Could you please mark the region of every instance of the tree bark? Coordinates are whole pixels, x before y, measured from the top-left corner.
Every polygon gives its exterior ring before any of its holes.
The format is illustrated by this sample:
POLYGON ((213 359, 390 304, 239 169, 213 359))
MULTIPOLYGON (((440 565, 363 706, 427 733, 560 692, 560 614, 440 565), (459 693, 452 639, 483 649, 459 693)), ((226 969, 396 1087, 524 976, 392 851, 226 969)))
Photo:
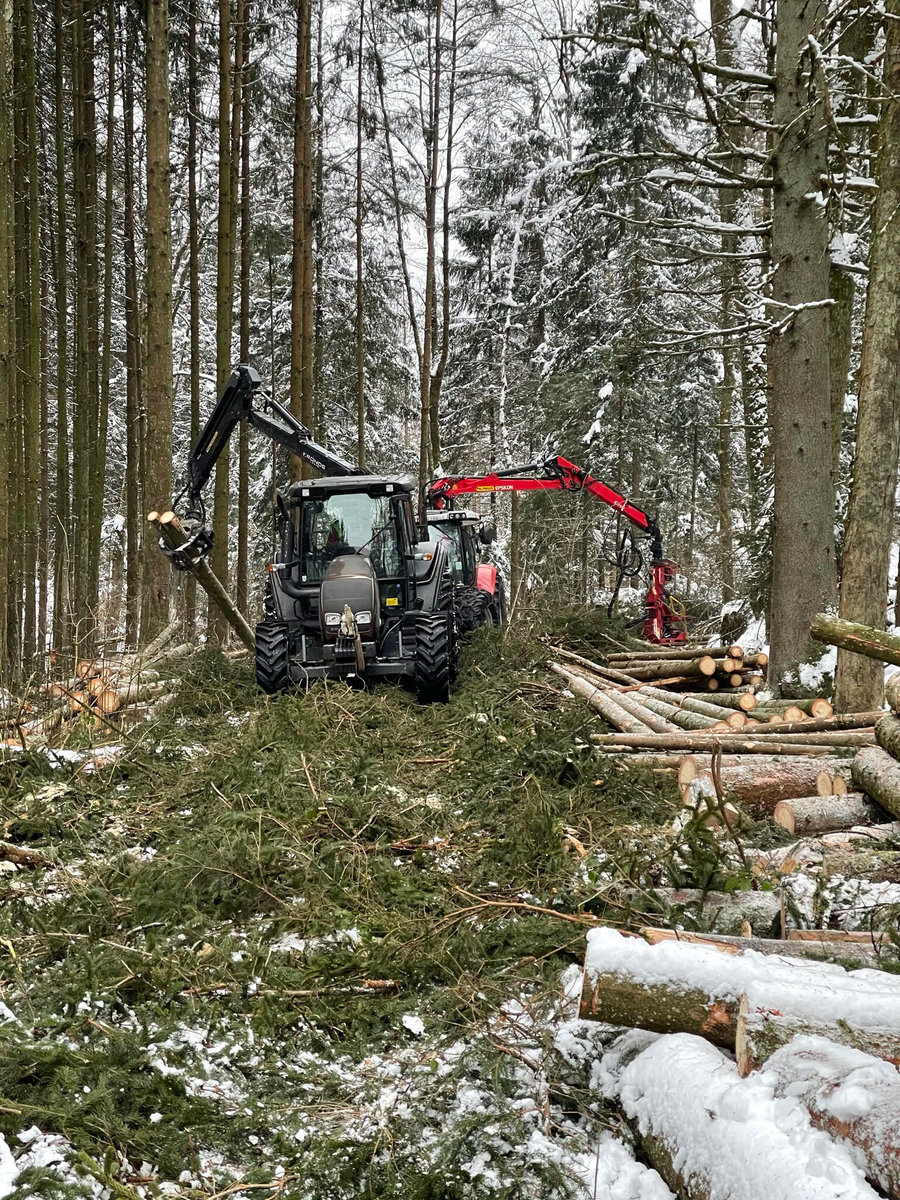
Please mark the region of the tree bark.
POLYGON ((900 760, 900 718, 896 714, 882 716, 875 725, 875 737, 879 746, 891 754, 893 758, 900 760))
MULTIPOLYGON (((293 169, 293 253, 291 307, 291 408, 295 416, 309 428, 314 426, 315 412, 312 382, 314 319, 312 288, 313 262, 311 107, 311 0, 299 0, 298 13, 295 88, 293 169)), ((300 479, 304 470, 303 463, 291 456, 291 478, 300 479)))
MULTIPOLYGON (((244 363, 250 362, 250 293, 252 254, 250 149, 251 133, 251 97, 249 73, 249 22, 252 0, 239 0, 238 19, 241 28, 240 47, 240 62, 235 65, 240 78, 240 248, 239 361, 244 363)), ((249 428, 246 422, 241 422, 239 433, 239 455, 237 511, 238 523, 236 578, 236 601, 238 609, 246 616, 249 611, 250 505, 249 486, 250 464, 249 428)))
POLYGON ((868 795, 895 817, 900 818, 900 763, 882 748, 877 746, 861 750, 854 758, 851 769, 852 780, 855 787, 868 795))
POLYGON ((7 605, 10 561, 9 546, 9 489, 10 397, 14 368, 11 318, 14 286, 12 164, 13 57, 12 36, 12 0, 0 0, 0 672, 8 666, 7 647, 8 642, 7 605))
MULTIPOLYGON (((832 793, 832 773, 840 768, 840 760, 827 761, 814 758, 808 760, 794 759, 787 762, 765 763, 760 764, 753 760, 721 768, 721 785, 724 799, 738 806, 755 820, 771 816, 780 801, 817 794, 824 797, 832 793)), ((701 795, 715 795, 710 773, 704 771, 685 789, 693 807, 701 795)))
POLYGON ((95 637, 97 582, 91 568, 98 559, 92 545, 100 536, 96 505, 92 505, 91 492, 98 435, 99 397, 99 345, 97 239, 97 165, 94 72, 94 6, 86 0, 74 0, 72 7, 73 49, 72 53, 73 169, 74 188, 75 274, 74 304, 75 320, 75 357, 72 477, 73 481, 73 612, 76 645, 88 648, 95 637))
POLYGON ((715 934, 645 927, 639 930, 640 934, 651 946, 663 941, 677 941, 692 944, 709 945, 726 953, 735 954, 750 950, 760 954, 772 956, 786 956, 825 962, 839 960, 842 966, 874 967, 878 965, 878 955, 873 947, 851 942, 819 940, 811 941, 715 934))
POLYGON ((132 646, 138 643, 141 608, 141 585, 143 576, 141 511, 143 495, 142 467, 143 455, 142 352, 139 301, 137 252, 135 233, 134 126, 134 32, 126 26, 120 29, 120 42, 124 44, 124 60, 122 74, 124 194, 123 217, 126 366, 126 467, 125 478, 126 552, 125 577, 126 595, 125 636, 126 644, 132 646))
POLYGON ((886 814, 872 801, 861 792, 854 792, 839 795, 796 797, 779 802, 774 808, 773 819, 775 824, 798 836, 843 830, 860 825, 872 825, 883 821, 886 814))
POLYGON ((356 272, 355 317, 357 460, 360 467, 365 467, 365 379, 364 308, 363 211, 363 65, 365 17, 365 0, 360 0, 358 16, 359 22, 357 45, 356 146, 356 205, 355 218, 356 272))
MULTIPOLYGON (((147 499, 156 510, 168 510, 172 493, 172 284, 169 143, 168 32, 168 0, 150 0, 147 12, 147 54, 146 59, 147 105, 147 341, 146 369, 147 387, 147 499)), ((145 568, 146 614, 141 636, 151 638, 169 622, 170 567, 151 540, 148 544, 145 568)))
MULTIPOLYGON (((900 8, 900 0, 887 0, 885 10, 884 93, 879 107, 878 148, 875 176, 877 187, 872 223, 867 300, 863 335, 854 466, 842 560, 840 617, 880 629, 885 626, 894 504, 900 449, 900 214, 900 8)), ((834 679, 837 708, 875 708, 882 702, 883 673, 876 663, 861 661, 841 650, 834 679)))
POLYGON ((775 738, 756 738, 753 734, 717 733, 690 733, 686 731, 682 734, 646 734, 616 733, 591 735, 591 741, 603 747, 633 747, 649 750, 661 749, 714 751, 720 747, 727 754, 753 754, 795 756, 828 756, 833 749, 829 744, 819 745, 810 744, 810 739, 798 736, 796 741, 783 742, 775 738))
POLYGON ((829 234, 822 180, 828 176, 828 136, 820 80, 808 46, 828 12, 824 0, 784 0, 779 4, 773 121, 780 131, 773 152, 772 315, 780 325, 769 346, 775 496, 771 614, 773 682, 777 688, 810 653, 809 624, 814 614, 833 601, 836 581, 834 536, 835 484, 832 474, 833 445, 828 363, 829 234))
MULTIPOLYGON (((188 250, 190 345, 189 359, 190 431, 190 445, 195 446, 200 431, 200 307, 198 193, 197 181, 198 167, 197 134, 199 97, 197 47, 198 0, 188 0, 188 150, 187 154, 188 192, 188 250)), ((197 627, 197 586, 195 576, 191 572, 184 583, 185 617, 185 636, 191 639, 195 636, 197 627)))

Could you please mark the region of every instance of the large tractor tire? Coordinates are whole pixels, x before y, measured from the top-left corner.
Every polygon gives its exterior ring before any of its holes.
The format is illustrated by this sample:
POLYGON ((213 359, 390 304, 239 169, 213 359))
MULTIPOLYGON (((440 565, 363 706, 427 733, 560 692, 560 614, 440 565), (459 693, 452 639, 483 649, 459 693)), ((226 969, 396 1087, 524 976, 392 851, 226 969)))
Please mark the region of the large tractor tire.
POLYGON ((433 612, 418 614, 416 626, 415 685, 416 697, 420 704, 445 703, 449 701, 451 680, 454 673, 455 641, 452 612, 438 610, 433 612))
POLYGON ((290 640, 287 626, 282 622, 267 618, 257 624, 255 632, 255 656, 257 684, 262 691, 268 694, 276 694, 287 689, 291 683, 289 671, 290 640))
POLYGON ((493 597, 483 590, 473 587, 459 587, 456 591, 456 612, 458 629, 460 634, 466 634, 492 622, 491 607, 493 597))

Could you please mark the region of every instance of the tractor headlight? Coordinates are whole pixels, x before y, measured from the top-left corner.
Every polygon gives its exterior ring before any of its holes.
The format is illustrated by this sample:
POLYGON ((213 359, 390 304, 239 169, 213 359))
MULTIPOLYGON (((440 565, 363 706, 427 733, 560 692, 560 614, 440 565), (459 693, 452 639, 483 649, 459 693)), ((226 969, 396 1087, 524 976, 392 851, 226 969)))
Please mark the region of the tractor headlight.
POLYGON ((334 628, 340 625, 341 619, 341 614, 339 613, 329 612, 324 615, 324 622, 326 627, 330 628, 334 628))
POLYGON ((356 623, 361 626, 369 626, 372 622, 372 612, 369 610, 361 610, 356 613, 355 616, 356 623))

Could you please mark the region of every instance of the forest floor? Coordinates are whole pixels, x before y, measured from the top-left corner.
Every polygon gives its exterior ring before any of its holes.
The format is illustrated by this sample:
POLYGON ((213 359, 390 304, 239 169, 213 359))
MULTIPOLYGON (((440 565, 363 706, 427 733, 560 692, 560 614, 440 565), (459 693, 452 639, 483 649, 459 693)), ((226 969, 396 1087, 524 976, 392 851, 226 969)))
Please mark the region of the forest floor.
MULTIPOLYGON (((483 631, 468 644, 451 704, 422 709, 405 690, 384 685, 366 693, 334 685, 265 701, 256 693, 249 666, 206 651, 195 656, 174 710, 135 729, 99 759, 77 753, 55 766, 38 750, 0 762, 3 838, 42 853, 44 867, 8 870, 0 886, 0 1197, 143 1196, 341 1198, 603 1197, 658 1200, 671 1195, 658 1175, 635 1159, 626 1122, 591 1085, 604 1027, 576 1019, 585 926, 601 918, 623 927, 647 922, 626 897, 648 893, 655 882, 749 887, 702 824, 675 837, 666 831, 681 803, 674 783, 594 754, 587 739, 598 720, 585 705, 563 698, 546 662, 546 625, 483 631)), ((588 651, 603 646, 599 618, 582 616, 567 625, 567 644, 588 651)))

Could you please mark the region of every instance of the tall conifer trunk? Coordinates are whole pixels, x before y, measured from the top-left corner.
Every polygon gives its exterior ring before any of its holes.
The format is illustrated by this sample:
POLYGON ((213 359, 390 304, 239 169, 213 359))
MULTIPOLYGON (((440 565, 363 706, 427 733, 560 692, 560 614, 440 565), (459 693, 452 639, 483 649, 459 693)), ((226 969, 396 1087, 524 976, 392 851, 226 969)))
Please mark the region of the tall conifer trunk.
POLYGON ((0 0, 0 672, 4 668, 7 657, 7 594, 9 561, 8 542, 9 494, 8 490, 9 402, 12 370, 11 307, 14 270, 12 259, 12 175, 11 165, 12 145, 12 0, 0 0))
MULTIPOLYGON (((232 182, 231 108, 232 100, 231 62, 231 30, 232 0, 221 0, 219 7, 219 92, 218 125, 219 161, 218 183, 219 197, 217 225, 216 330, 216 357, 217 393, 221 394, 230 374, 233 309, 232 182)), ((215 472, 213 532, 215 541, 210 560, 211 568, 227 589, 229 580, 230 455, 227 445, 218 459, 215 472)), ((227 640, 228 624, 218 607, 211 604, 208 608, 208 628, 210 636, 221 643, 227 640)))
MULTIPOLYGON (((868 287, 861 362, 855 455, 842 565, 840 617, 884 629, 886 617, 889 567, 900 442, 900 99, 900 0, 888 0, 886 7, 886 37, 883 74, 885 94, 880 107, 876 174, 877 190, 873 214, 868 287)), ((835 704, 839 711, 857 711, 860 705, 877 709, 883 698, 883 664, 839 650, 836 677, 835 704)))
POLYGON ((66 117, 64 87, 66 69, 64 0, 54 0, 54 66, 55 72, 54 137, 56 197, 55 223, 56 267, 55 274, 56 426, 56 503, 54 521, 54 585, 52 643, 58 655, 65 656, 69 642, 71 502, 70 498, 68 372, 68 208, 66 134, 66 117))
MULTIPOLYGON (((200 292, 199 269, 199 238, 197 172, 197 112, 199 101, 197 58, 197 0, 189 0, 188 17, 188 221, 190 356, 189 366, 190 384, 190 445, 195 446, 200 432, 200 292)), ((185 582, 185 635, 189 640, 195 636, 197 624, 197 583, 193 573, 188 573, 185 582)))
MULTIPOLYGON (((168 0, 149 0, 147 19, 146 81, 147 99, 146 141, 147 151, 147 503, 153 510, 166 511, 171 504, 172 480, 172 288, 170 206, 168 52, 168 0)), ((149 601, 142 635, 145 641, 155 636, 168 623, 171 570, 166 559, 152 543, 148 547, 145 575, 149 601)))
POLYGON ((823 0, 779 0, 773 119, 779 131, 773 155, 772 318, 784 323, 770 343, 769 356, 775 489, 770 672, 776 687, 793 672, 798 662, 814 652, 808 631, 813 614, 834 602, 836 578, 834 535, 835 488, 832 473, 833 450, 828 348, 829 236, 823 187, 828 175, 828 135, 821 89, 808 47, 827 11, 823 0))
POLYGON ((128 645, 137 645, 141 610, 142 554, 144 518, 142 464, 142 350, 139 305, 137 252, 135 231, 134 130, 134 39, 127 25, 120 32, 120 42, 124 44, 124 60, 122 74, 123 120, 124 204, 123 230, 124 234, 126 363, 126 471, 125 476, 126 550, 125 576, 126 598, 125 640, 128 645))

